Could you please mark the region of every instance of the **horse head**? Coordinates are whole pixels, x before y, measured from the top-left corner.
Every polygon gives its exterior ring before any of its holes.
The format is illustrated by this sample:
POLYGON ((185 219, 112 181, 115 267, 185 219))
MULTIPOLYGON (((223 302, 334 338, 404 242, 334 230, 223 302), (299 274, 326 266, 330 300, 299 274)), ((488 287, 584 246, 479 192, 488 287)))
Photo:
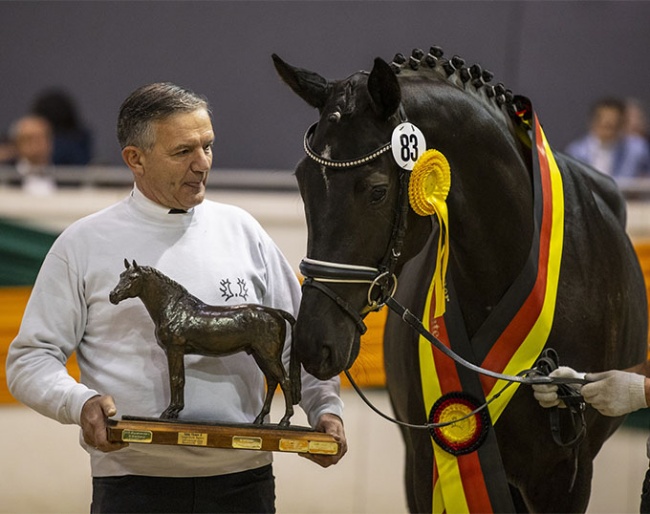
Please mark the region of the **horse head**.
MULTIPOLYGON (((406 121, 414 123, 426 136, 426 146, 442 151, 454 171, 448 209, 458 233, 482 234, 494 218, 467 220, 460 215, 468 201, 473 201, 484 212, 506 211, 506 202, 495 207, 492 192, 507 187, 524 191, 516 198, 523 205, 507 205, 507 217, 528 211, 530 182, 523 154, 500 104, 485 102, 486 92, 469 97, 443 66, 429 65, 426 70, 406 66, 401 70, 377 57, 371 72, 358 72, 345 79, 330 81, 313 72, 291 66, 274 54, 273 59, 277 72, 296 94, 319 111, 319 121, 306 132, 304 145, 307 156, 296 167, 296 176, 304 203, 308 232, 307 257, 301 264, 301 271, 307 277, 295 330, 295 345, 305 369, 318 378, 326 379, 350 367, 358 355, 361 334, 364 329, 361 319, 394 290, 396 278, 405 263, 422 249, 432 231, 439 232, 438 217, 418 215, 408 204, 408 175, 398 161, 396 144, 390 145, 395 129, 406 121), (520 169, 516 184, 504 184, 500 170, 520 169), (490 159, 499 148, 499 162, 490 159)), ((521 230, 523 246, 532 229, 532 221, 528 219, 521 230)), ((516 250, 515 257, 525 258, 526 250, 516 250)), ((500 251, 514 251, 506 244, 500 251)), ((521 262, 513 264, 513 272, 521 262)))
POLYGON ((115 287, 109 294, 109 299, 111 303, 117 305, 123 300, 139 296, 142 290, 143 276, 143 269, 134 261, 131 266, 126 258, 124 261, 125 269, 120 275, 118 284, 115 287))
MULTIPOLYGON (((312 375, 325 379, 351 367, 359 351, 360 335, 360 321, 379 292, 379 287, 371 287, 374 269, 388 264, 394 250, 409 254, 416 252, 415 237, 404 239, 402 251, 392 248, 393 238, 392 229, 397 222, 401 189, 400 174, 390 152, 381 150, 390 141, 392 132, 401 120, 401 91, 395 75, 386 62, 376 58, 372 71, 356 73, 344 80, 329 81, 312 72, 292 67, 274 55, 276 68, 283 79, 300 97, 320 111, 320 121, 308 131, 305 142, 309 157, 302 160, 297 167, 296 176, 305 205, 308 230, 307 258, 302 263, 303 274, 310 275, 308 269, 321 268, 325 276, 332 270, 344 278, 341 282, 329 283, 327 290, 333 294, 329 299, 316 287, 305 287, 295 331, 295 339, 300 360, 312 375)), ((424 223, 411 211, 404 222, 425 232, 430 229, 430 224, 424 223)), ((398 258, 386 279, 392 281, 392 274, 398 272, 405 259, 398 258)))

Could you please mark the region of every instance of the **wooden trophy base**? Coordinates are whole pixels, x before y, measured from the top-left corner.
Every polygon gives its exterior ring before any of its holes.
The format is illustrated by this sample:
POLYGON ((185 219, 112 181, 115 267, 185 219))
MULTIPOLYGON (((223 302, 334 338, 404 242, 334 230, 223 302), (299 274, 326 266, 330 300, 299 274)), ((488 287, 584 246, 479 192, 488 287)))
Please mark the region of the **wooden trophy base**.
POLYGON ((333 455, 339 453, 339 444, 331 435, 315 431, 307 427, 281 427, 276 424, 255 425, 251 424, 213 424, 197 422, 160 420, 155 418, 139 418, 125 415, 121 420, 108 419, 108 441, 148 444, 179 445, 235 449, 273 451, 333 455))

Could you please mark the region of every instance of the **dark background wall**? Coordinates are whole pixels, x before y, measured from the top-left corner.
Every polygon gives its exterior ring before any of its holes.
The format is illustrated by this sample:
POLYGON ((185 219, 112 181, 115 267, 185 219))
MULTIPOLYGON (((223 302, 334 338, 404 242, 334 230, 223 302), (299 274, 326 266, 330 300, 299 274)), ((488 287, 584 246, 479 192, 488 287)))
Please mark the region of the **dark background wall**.
POLYGON ((397 51, 407 54, 416 47, 442 46, 447 55, 457 54, 495 72, 495 80, 532 99, 552 145, 560 148, 584 131, 589 104, 601 95, 635 96, 650 105, 650 66, 650 2, 593 1, 565 2, 541 1, 241 1, 199 2, 104 2, 0 2, 0 132, 27 110, 36 94, 45 87, 60 86, 74 94, 83 116, 95 133, 97 162, 112 164, 121 163, 114 133, 116 114, 123 99, 135 88, 147 82, 170 80, 209 96, 215 115, 217 168, 292 169, 302 155, 301 140, 304 131, 317 115, 282 84, 273 70, 270 54, 276 52, 290 63, 316 71, 329 78, 342 78, 360 69, 369 70, 376 55, 389 61, 397 51))

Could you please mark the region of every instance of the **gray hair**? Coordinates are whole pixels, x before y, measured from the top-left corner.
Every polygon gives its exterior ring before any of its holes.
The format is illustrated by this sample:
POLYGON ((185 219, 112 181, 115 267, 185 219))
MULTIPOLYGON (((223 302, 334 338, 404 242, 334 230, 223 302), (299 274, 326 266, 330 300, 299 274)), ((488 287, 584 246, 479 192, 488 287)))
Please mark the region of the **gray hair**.
POLYGON ((146 85, 137 89, 125 100, 120 108, 117 125, 117 138, 122 149, 128 146, 135 146, 147 150, 151 149, 155 143, 152 123, 178 113, 192 112, 198 109, 205 109, 210 115, 210 110, 207 99, 189 90, 171 83, 167 82, 146 85))

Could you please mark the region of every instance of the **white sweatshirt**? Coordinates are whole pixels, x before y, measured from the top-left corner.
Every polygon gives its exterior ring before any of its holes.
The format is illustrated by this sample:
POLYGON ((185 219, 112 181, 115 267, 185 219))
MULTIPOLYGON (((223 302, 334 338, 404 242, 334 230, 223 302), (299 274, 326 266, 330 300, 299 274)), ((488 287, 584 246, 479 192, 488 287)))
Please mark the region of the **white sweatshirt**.
MULTIPOLYGON (((7 381, 12 395, 33 409, 60 422, 79 424, 83 403, 96 394, 112 395, 118 408, 117 419, 124 415, 159 417, 169 404, 170 392, 166 354, 155 341, 153 322, 139 298, 126 299, 116 306, 107 299, 124 269, 124 259, 156 268, 204 302, 212 305, 261 304, 297 314, 300 295, 299 283, 283 255, 253 217, 239 208, 206 200, 186 214, 169 214, 167 209, 150 201, 135 188, 127 199, 74 223, 59 236, 46 256, 27 305, 19 333, 10 347, 7 359, 7 381), (64 364, 75 350, 81 373, 80 384, 69 376, 64 364)), ((262 408, 265 379, 251 356, 242 352, 225 357, 186 356, 185 406, 178 419, 215 421, 227 423, 252 422, 262 408)), ((207 476, 236 472, 263 466, 273 459, 269 452, 142 444, 132 444, 118 452, 103 453, 87 446, 80 437, 82 446, 91 454, 92 476, 144 475, 155 476, 207 476)), ((338 379, 322 382, 303 371, 302 405, 312 426, 324 412, 342 415, 338 379)), ((288 363, 288 343, 283 356, 288 363)))

